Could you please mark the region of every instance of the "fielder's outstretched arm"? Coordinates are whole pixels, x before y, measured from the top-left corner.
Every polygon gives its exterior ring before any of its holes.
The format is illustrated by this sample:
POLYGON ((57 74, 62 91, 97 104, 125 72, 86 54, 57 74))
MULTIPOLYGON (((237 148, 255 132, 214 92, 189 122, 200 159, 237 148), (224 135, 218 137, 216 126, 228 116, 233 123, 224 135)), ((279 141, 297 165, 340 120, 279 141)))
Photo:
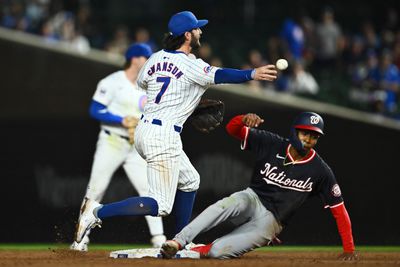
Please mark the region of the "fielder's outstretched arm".
POLYGON ((252 80, 261 80, 272 81, 277 78, 277 72, 274 65, 268 65, 253 69, 245 70, 241 70, 226 68, 221 68, 216 71, 214 80, 215 84, 228 83, 243 83, 252 80))

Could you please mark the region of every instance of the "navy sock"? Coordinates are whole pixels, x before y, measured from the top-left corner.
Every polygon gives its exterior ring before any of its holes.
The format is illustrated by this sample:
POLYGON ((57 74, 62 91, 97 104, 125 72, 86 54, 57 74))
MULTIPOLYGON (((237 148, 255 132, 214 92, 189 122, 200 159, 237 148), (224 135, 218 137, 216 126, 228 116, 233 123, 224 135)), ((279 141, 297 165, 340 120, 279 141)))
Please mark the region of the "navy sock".
POLYGON ((175 197, 174 205, 173 207, 172 214, 174 215, 175 219, 176 228, 176 232, 175 234, 179 233, 189 222, 191 218, 192 212, 193 207, 196 194, 196 191, 190 192, 185 192, 178 190, 177 191, 175 197))
POLYGON ((141 215, 145 215, 158 216, 158 205, 155 199, 148 197, 132 197, 119 202, 112 203, 103 205, 100 209, 97 210, 97 214, 98 218, 103 219, 109 217, 118 216, 141 215))

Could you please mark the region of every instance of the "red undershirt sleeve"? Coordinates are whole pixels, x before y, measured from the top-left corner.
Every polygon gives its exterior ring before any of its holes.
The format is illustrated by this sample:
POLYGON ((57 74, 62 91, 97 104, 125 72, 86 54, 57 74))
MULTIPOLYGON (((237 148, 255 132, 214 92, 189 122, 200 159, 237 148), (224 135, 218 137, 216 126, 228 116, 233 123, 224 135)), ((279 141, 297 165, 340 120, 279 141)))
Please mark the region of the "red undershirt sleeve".
POLYGON ((234 137, 241 140, 241 141, 245 140, 246 136, 246 132, 247 132, 246 128, 247 128, 242 122, 244 115, 238 115, 231 119, 227 125, 226 126, 227 133, 234 137))
POLYGON ((338 231, 341 237, 344 252, 354 252, 355 248, 352 233, 351 223, 350 218, 346 209, 344 203, 337 206, 331 208, 331 211, 336 221, 338 229, 338 231))

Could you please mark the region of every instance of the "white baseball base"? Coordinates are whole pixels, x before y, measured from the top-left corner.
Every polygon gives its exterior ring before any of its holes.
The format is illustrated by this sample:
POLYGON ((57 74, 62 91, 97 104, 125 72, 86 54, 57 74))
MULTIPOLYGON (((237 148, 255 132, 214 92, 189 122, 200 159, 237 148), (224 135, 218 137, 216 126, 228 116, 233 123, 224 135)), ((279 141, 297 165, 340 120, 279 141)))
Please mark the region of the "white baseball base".
MULTIPOLYGON (((147 258, 145 257, 152 258, 162 258, 162 256, 159 248, 145 248, 141 249, 136 249, 122 250, 110 252, 110 257, 113 258, 147 258)), ((177 254, 172 258, 176 259, 187 258, 196 259, 200 259, 200 253, 194 251, 186 250, 182 250, 177 252, 177 254)))

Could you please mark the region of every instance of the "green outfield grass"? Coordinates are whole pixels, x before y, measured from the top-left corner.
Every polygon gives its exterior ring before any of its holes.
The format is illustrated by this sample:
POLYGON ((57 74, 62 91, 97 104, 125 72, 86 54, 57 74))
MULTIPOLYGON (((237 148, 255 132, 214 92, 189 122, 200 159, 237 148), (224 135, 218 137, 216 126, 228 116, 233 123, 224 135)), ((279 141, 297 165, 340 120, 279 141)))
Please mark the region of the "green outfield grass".
MULTIPOLYGON (((268 247, 264 247, 257 249, 257 251, 274 252, 295 252, 320 251, 324 252, 335 251, 341 252, 342 248, 341 246, 291 246, 279 245, 281 246, 268 247)), ((69 244, 47 244, 39 243, 41 244, 15 243, 10 243, 8 244, 0 244, 0 250, 45 250, 64 249, 68 249, 69 244)), ((142 248, 148 248, 148 245, 133 244, 90 244, 90 250, 110 250, 108 251, 117 250, 127 249, 142 248)), ((357 246, 357 251, 374 252, 400 252, 400 246, 357 246)))

